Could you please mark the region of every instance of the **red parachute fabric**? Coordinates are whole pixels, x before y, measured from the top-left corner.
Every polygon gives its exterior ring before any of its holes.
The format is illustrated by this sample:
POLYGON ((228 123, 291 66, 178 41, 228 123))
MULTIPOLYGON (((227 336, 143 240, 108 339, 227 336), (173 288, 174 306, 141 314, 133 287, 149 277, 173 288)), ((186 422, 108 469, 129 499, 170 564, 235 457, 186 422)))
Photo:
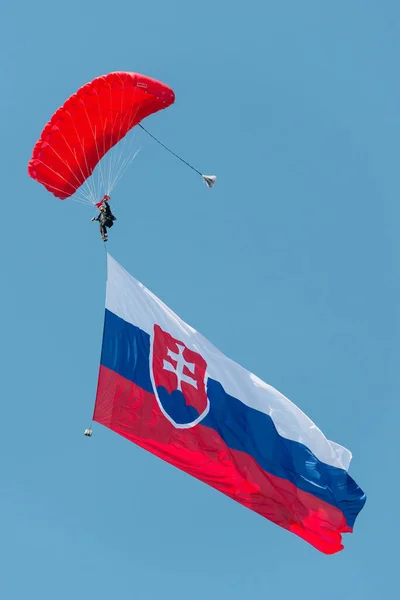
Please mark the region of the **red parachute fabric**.
POLYGON ((100 159, 135 126, 148 116, 171 105, 175 99, 173 90, 163 83, 143 75, 127 72, 115 72, 97 78, 83 86, 58 109, 44 129, 33 150, 33 154, 28 166, 29 175, 57 197, 64 200, 69 197, 89 178, 100 159))

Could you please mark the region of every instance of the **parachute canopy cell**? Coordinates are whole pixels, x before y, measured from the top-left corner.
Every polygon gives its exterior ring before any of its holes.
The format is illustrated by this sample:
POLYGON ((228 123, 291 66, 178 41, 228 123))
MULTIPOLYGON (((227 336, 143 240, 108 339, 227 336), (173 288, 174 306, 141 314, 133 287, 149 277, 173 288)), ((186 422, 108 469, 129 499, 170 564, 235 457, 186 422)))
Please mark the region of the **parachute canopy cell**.
POLYGON ((59 108, 45 127, 33 150, 33 154, 28 166, 28 174, 58 198, 65 199, 73 195, 92 173, 96 166, 105 154, 123 138, 128 132, 145 118, 154 113, 171 105, 175 99, 174 91, 165 84, 143 75, 129 72, 115 72, 97 78, 82 87, 59 108))

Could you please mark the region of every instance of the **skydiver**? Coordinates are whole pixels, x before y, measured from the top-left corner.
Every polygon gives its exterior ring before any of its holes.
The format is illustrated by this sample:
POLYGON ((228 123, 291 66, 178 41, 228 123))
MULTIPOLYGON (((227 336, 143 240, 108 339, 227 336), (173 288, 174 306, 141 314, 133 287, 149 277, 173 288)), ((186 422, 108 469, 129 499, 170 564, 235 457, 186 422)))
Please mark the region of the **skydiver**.
POLYGON ((108 239, 107 228, 113 227, 113 222, 117 219, 112 213, 111 209, 108 203, 111 197, 105 195, 101 201, 96 205, 99 211, 99 215, 97 217, 93 217, 90 221, 99 221, 101 236, 105 243, 108 239))

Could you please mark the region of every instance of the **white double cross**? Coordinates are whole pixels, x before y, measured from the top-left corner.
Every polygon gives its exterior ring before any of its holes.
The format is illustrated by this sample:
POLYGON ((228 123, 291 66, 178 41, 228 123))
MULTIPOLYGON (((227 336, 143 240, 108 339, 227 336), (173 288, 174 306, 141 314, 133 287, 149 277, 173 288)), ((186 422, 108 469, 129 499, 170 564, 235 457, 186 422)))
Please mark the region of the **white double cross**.
POLYGON ((195 364, 187 362, 183 356, 185 346, 177 344, 178 349, 178 353, 175 353, 168 348, 168 356, 173 359, 177 363, 175 368, 173 364, 166 360, 163 361, 163 369, 172 372, 176 375, 178 384, 177 385, 177 389, 182 392, 181 383, 184 382, 192 386, 197 389, 197 382, 194 378, 189 375, 184 374, 184 370, 185 366, 190 373, 194 374, 195 370, 195 364))

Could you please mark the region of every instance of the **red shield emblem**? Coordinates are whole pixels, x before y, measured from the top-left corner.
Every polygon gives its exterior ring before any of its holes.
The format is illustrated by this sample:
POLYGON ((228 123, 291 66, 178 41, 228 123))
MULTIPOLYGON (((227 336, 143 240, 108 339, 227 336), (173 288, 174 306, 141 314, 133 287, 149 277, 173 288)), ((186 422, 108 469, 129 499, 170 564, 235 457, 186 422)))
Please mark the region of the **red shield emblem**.
POLYGON ((160 408, 168 420, 177 428, 186 428, 193 427, 205 417, 209 410, 209 402, 206 389, 206 376, 207 364, 200 354, 186 347, 184 343, 176 339, 155 324, 150 359, 151 371, 154 389, 160 408))

